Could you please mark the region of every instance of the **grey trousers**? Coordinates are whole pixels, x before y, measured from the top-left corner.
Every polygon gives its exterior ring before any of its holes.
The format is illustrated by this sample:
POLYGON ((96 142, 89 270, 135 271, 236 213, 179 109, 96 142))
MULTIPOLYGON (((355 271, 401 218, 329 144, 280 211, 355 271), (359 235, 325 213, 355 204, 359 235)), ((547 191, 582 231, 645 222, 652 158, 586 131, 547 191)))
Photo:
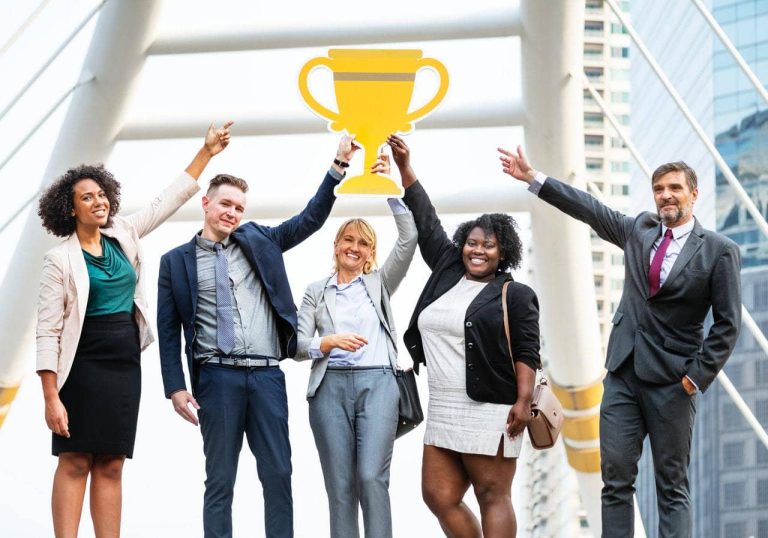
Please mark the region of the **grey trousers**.
POLYGON ((392 538, 392 530, 389 488, 390 466, 397 423, 399 393, 392 369, 388 367, 378 367, 371 369, 328 369, 314 397, 309 399, 309 417, 321 463, 329 505, 331 538, 359 538, 358 519, 358 506, 362 507, 366 538, 392 538))
POLYGON ((679 382, 666 385, 658 385, 641 381, 635 373, 631 359, 616 372, 607 374, 604 383, 604 393, 600 414, 601 471, 604 484, 602 492, 602 537, 626 538, 633 536, 634 526, 633 496, 635 491, 635 482, 644 439, 649 436, 654 465, 659 517, 659 538, 690 538, 692 529, 688 473, 691 441, 696 408, 696 395, 690 397, 679 382))

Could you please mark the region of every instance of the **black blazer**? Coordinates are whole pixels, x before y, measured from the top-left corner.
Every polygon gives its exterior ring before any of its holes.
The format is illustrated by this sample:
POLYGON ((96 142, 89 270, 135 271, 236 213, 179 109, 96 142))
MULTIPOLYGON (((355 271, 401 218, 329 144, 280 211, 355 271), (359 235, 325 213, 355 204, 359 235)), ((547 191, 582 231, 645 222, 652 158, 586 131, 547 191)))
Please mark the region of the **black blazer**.
MULTIPOLYGON (((297 311, 287 277, 282 254, 307 238, 321 227, 329 215, 335 201, 334 189, 338 182, 327 173, 317 192, 301 213, 274 227, 264 226, 251 221, 242 225, 230 235, 243 251, 247 259, 262 281, 275 316, 280 345, 281 358, 295 356, 297 341, 297 311)), ((162 376, 166 396, 186 388, 181 361, 181 332, 183 327, 186 354, 193 393, 196 389, 197 369, 193 356, 195 336, 195 316, 198 296, 197 279, 196 244, 194 238, 189 242, 174 249, 162 256, 159 269, 157 322, 162 376)))
MULTIPOLYGON (((487 285, 468 307, 465 317, 465 346, 467 395, 477 401, 514 405, 517 398, 517 386, 503 326, 503 313, 501 301, 501 291, 504 282, 513 278, 507 273, 499 272, 494 280, 487 285)), ((418 373, 419 363, 426 363, 422 341, 418 326, 418 318, 423 310, 455 285, 465 274, 460 248, 454 245, 443 228, 427 194, 418 181, 405 190, 404 201, 414 215, 419 235, 418 242, 422 256, 432 272, 419 298, 403 340, 414 361, 414 370, 418 373)), ((539 310, 537 298, 531 287, 511 281, 508 292, 509 325, 515 362, 523 363, 536 370, 541 367, 539 351, 539 310)))

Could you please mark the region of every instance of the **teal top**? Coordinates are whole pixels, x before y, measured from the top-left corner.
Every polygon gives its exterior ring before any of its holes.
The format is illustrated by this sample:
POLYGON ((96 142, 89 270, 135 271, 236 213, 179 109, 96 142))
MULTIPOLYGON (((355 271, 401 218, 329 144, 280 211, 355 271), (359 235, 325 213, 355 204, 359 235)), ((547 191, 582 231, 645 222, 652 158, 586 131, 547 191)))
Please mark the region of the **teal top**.
POLYGON ((90 288, 86 312, 86 316, 98 316, 123 312, 132 313, 134 308, 134 297, 137 280, 136 272, 115 239, 101 235, 102 256, 95 256, 83 250, 90 282, 90 288))

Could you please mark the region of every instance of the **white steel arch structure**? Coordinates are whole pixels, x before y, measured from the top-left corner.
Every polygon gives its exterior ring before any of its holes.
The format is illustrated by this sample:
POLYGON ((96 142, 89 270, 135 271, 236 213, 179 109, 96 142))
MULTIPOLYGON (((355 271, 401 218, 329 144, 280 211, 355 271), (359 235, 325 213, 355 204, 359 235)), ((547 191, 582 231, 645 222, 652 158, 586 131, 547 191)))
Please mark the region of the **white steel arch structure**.
MULTIPOLYGON (((106 161, 117 141, 193 137, 209 119, 191 116, 175 122, 133 122, 124 114, 148 54, 181 54, 316 46, 353 45, 429 40, 519 36, 521 45, 522 71, 522 101, 491 103, 470 109, 448 108, 419 124, 419 129, 467 128, 519 125, 524 128, 525 146, 532 161, 551 174, 584 188, 583 175, 584 160, 582 95, 583 85, 582 46, 585 4, 568 0, 521 0, 521 8, 400 27, 373 25, 360 30, 318 27, 279 29, 266 33, 238 33, 227 35, 178 36, 157 40, 154 31, 161 0, 136 2, 104 1, 83 72, 43 178, 44 184, 74 163, 106 161)), ((599 501, 601 484, 599 472, 598 416, 602 389, 603 361, 592 280, 589 233, 585 227, 520 191, 474 197, 436 197, 435 204, 441 212, 456 213, 497 210, 530 212, 532 225, 533 280, 542 305, 543 352, 549 375, 568 415, 562 435, 569 463, 576 473, 592 530, 600 532, 599 501)), ((9 271, 0 285, 0 296, 15 308, 0 308, 0 345, 6 352, 0 359, 0 426, 21 380, 19 335, 29 335, 37 282, 42 254, 53 242, 44 235, 36 215, 30 214, 24 226, 25 243, 13 252, 14 271, 9 271)), ((251 136, 318 132, 323 128, 308 114, 303 117, 247 117, 238 121, 238 134, 251 136)), ((299 209, 301 201, 272 204, 260 217, 284 217, 299 209)), ((198 214, 182 209, 175 219, 196 220, 198 214)), ((380 211, 372 204, 363 206, 368 215, 380 211)), ((605 0, 620 16, 613 0, 605 0)), ((758 328, 748 325, 757 337, 758 328)))

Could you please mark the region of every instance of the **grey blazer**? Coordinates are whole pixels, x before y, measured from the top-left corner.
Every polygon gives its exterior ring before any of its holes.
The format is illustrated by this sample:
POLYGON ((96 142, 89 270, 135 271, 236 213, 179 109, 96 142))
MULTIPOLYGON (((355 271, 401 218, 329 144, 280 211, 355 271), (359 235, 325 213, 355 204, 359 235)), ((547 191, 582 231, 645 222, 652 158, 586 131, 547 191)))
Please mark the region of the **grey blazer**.
MULTIPOLYGON (((398 231, 398 240, 381 268, 361 276, 364 284, 388 337, 387 342, 390 363, 394 369, 397 365, 397 337, 389 298, 396 290, 407 272, 416 249, 418 236, 412 213, 408 212, 394 216, 398 231)), ((304 295, 298 316, 298 342, 296 360, 306 360, 311 359, 309 352, 310 343, 316 332, 320 337, 335 333, 335 289, 327 286, 333 275, 309 284, 304 295)), ((307 392, 307 399, 313 397, 323 378, 327 368, 329 352, 322 357, 313 361, 307 392)))
POLYGON ((686 375, 704 392, 727 361, 736 343, 741 323, 741 306, 740 253, 737 245, 725 236, 705 229, 696 220, 692 232, 675 262, 664 284, 655 295, 649 296, 648 277, 652 244, 661 234, 660 218, 656 213, 644 212, 635 217, 628 217, 602 204, 588 194, 552 178, 547 178, 539 192, 539 197, 569 215, 588 224, 603 239, 623 248, 625 256, 625 279, 621 301, 615 314, 607 351, 606 368, 614 373, 630 356, 634 356, 634 369, 639 378, 650 383, 667 384, 678 382, 686 375), (713 320, 712 326, 704 338, 704 320, 711 309, 713 320))

